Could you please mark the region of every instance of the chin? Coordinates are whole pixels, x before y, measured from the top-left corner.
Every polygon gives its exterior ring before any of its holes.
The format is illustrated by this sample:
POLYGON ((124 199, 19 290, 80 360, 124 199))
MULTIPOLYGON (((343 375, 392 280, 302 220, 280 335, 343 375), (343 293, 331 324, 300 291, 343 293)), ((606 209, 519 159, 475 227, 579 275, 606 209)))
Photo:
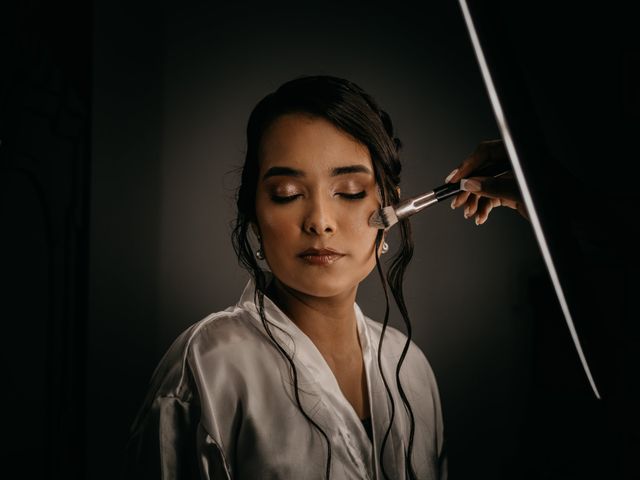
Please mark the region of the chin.
POLYGON ((321 298, 327 298, 336 296, 348 292, 357 287, 360 281, 354 278, 350 275, 348 276, 328 273, 315 275, 307 273, 303 278, 285 278, 279 277, 280 282, 292 289, 306 295, 321 298))

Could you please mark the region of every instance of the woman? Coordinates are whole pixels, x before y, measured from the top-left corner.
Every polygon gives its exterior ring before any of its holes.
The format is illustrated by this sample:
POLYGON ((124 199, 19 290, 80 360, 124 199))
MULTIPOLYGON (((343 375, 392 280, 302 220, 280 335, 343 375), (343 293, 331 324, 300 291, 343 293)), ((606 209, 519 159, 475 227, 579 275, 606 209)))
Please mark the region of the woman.
MULTIPOLYGON (((237 304, 195 323, 176 340, 156 369, 146 401, 132 429, 129 464, 136 478, 293 479, 307 478, 356 479, 446 479, 446 464, 441 407, 434 375, 424 354, 410 339, 411 330, 402 290, 403 276, 413 250, 409 221, 398 224, 400 242, 385 279, 379 257, 388 251, 384 231, 371 228, 367 221, 375 210, 400 200, 400 146, 389 117, 363 89, 348 81, 326 75, 294 79, 260 101, 251 114, 247 129, 247 152, 237 199, 237 220, 232 240, 240 262, 252 276, 237 304), (366 317, 354 301, 358 286, 377 267, 388 305, 382 325, 366 317), (407 325, 408 337, 387 325, 389 288, 407 325)), ((470 203, 477 195, 461 194, 457 201, 470 203)))

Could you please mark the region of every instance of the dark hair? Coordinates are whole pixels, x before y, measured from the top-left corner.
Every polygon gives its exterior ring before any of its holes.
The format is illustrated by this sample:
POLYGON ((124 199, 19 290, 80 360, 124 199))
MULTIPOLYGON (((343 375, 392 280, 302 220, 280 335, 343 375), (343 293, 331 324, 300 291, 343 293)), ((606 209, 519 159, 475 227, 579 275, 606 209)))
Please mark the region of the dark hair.
MULTIPOLYGON (((292 359, 273 336, 264 312, 264 297, 267 287, 267 276, 258 264, 249 237, 251 223, 256 222, 255 203, 259 166, 259 149, 262 136, 275 119, 287 113, 301 113, 325 119, 367 147, 371 156, 375 178, 382 197, 383 207, 399 201, 398 188, 400 181, 401 165, 399 155, 402 143, 394 134, 394 129, 390 117, 362 88, 347 80, 330 76, 305 76, 289 81, 261 100, 252 111, 247 126, 247 146, 246 155, 236 199, 237 215, 232 237, 234 247, 240 264, 249 271, 256 285, 256 301, 264 327, 278 349, 289 363, 293 378, 296 400, 302 413, 325 438, 328 448, 326 478, 330 479, 331 459, 331 446, 327 434, 307 414, 300 403, 298 391, 297 371, 292 359)), ((385 478, 389 478, 384 467, 383 454, 395 415, 395 405, 381 367, 381 352, 389 315, 388 284, 407 328, 407 340, 396 367, 396 379, 398 390, 410 416, 410 435, 406 454, 407 476, 412 479, 416 477, 411 462, 415 424, 413 413, 400 382, 400 370, 411 341, 411 326, 403 295, 403 282, 404 274, 413 254, 413 245, 410 222, 406 219, 399 222, 400 246, 392 256, 386 278, 377 252, 383 237, 383 231, 379 229, 376 239, 376 265, 383 287, 386 303, 384 320, 378 350, 378 362, 383 381, 392 406, 389 424, 381 445, 380 456, 381 469, 385 478)))

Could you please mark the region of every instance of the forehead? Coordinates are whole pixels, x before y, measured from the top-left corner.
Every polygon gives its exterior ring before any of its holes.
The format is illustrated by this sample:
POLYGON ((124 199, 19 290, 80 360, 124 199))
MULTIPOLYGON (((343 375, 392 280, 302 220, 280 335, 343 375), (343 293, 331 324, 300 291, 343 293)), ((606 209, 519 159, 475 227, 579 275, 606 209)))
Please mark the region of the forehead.
POLYGON ((268 127, 261 139, 259 153, 261 171, 274 166, 285 166, 311 172, 315 171, 319 173, 344 165, 362 164, 372 169, 372 163, 368 148, 352 137, 323 118, 297 113, 281 115, 268 127))

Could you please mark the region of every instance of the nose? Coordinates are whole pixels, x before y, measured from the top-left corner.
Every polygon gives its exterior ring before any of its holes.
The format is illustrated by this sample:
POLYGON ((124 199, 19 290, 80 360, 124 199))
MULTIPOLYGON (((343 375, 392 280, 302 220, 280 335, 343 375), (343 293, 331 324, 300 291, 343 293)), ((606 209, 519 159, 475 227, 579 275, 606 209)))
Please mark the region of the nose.
POLYGON ((328 201, 320 198, 314 198, 309 203, 309 208, 305 213, 305 217, 303 223, 303 230, 307 233, 314 235, 333 235, 336 230, 336 224, 334 215, 328 201))

